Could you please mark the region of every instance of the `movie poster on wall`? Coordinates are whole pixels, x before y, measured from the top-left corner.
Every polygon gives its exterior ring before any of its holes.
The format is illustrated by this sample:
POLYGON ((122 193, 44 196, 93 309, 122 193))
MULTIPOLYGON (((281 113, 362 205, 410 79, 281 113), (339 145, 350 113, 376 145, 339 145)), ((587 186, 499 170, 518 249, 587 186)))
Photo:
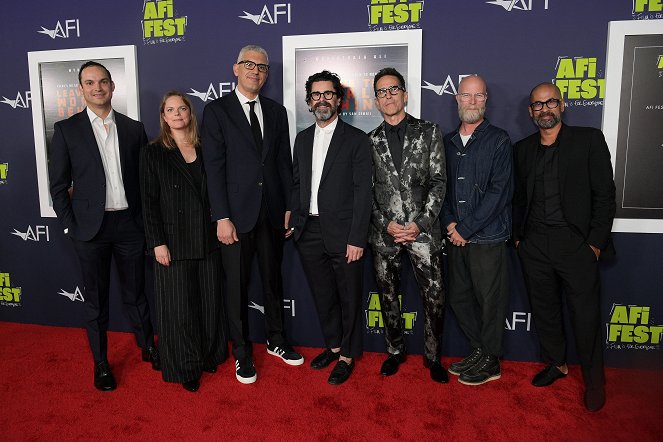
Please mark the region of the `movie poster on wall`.
POLYGON ((615 174, 616 198, 617 208, 613 231, 622 232, 659 233, 663 232, 663 151, 663 65, 663 19, 647 21, 611 22, 609 29, 609 41, 606 83, 606 104, 604 110, 603 129, 610 147, 615 174))
POLYGON ((139 118, 139 106, 135 46, 117 46, 113 47, 90 48, 33 52, 28 53, 31 87, 33 99, 33 122, 41 217, 55 217, 50 196, 48 178, 48 153, 56 122, 68 118, 85 109, 85 101, 79 87, 78 75, 81 64, 91 60, 101 63, 110 71, 115 87, 112 101, 113 109, 135 119, 139 118))
POLYGON ((292 141, 298 132, 313 124, 314 120, 306 103, 305 84, 307 79, 311 74, 325 70, 337 73, 347 94, 339 114, 344 121, 367 132, 378 126, 383 119, 375 104, 375 96, 373 88, 373 78, 378 71, 385 67, 394 67, 404 76, 408 93, 407 112, 418 118, 420 113, 421 55, 421 30, 289 36, 283 37, 284 89, 284 104, 288 111, 292 141))

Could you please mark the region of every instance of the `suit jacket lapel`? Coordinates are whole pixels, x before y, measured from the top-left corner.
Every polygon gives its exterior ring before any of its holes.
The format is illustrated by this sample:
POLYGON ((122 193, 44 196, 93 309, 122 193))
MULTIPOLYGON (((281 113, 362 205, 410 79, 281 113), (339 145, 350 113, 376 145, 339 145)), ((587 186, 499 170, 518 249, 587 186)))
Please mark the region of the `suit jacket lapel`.
POLYGON ((569 167, 570 158, 571 152, 569 146, 569 142, 570 134, 563 124, 562 125, 558 138, 559 141, 558 146, 558 175, 560 196, 564 196, 564 190, 566 179, 566 174, 569 167))
POLYGON ((401 173, 403 174, 405 167, 410 164, 410 159, 413 154, 413 145, 412 141, 417 139, 421 135, 420 133, 416 133, 409 123, 410 123, 410 116, 406 114, 406 120, 405 133, 403 143, 403 148, 401 169, 401 173))
POLYGON ((274 130, 275 120, 273 119, 274 113, 273 115, 272 109, 269 105, 266 100, 261 100, 260 103, 262 111, 263 119, 263 135, 262 156, 263 162, 266 157, 272 145, 272 139, 274 135, 274 130))
MULTIPOLYGON (((179 151, 176 147, 175 149, 170 149, 166 152, 168 160, 185 179, 186 181, 196 193, 202 199, 201 189, 197 188, 192 176, 188 168, 184 159, 179 151)), ((197 148, 197 156, 201 155, 200 154, 197 148)))
POLYGON ((79 113, 81 119, 81 123, 84 128, 83 132, 84 138, 84 142, 86 146, 90 146, 90 153, 97 163, 101 170, 104 170, 103 163, 99 149, 93 129, 87 113, 86 109, 79 113))
MULTIPOLYGON (((246 117, 244 109, 235 92, 228 94, 228 108, 229 106, 228 114, 230 118, 240 130, 242 134, 253 147, 254 152, 258 155, 258 148, 255 142, 250 124, 246 117)), ((264 112, 263 117, 264 119, 264 112)))
POLYGON ((538 131, 531 139, 526 148, 525 151, 526 156, 525 161, 526 166, 528 171, 527 176, 527 195, 528 207, 533 197, 533 193, 536 177, 536 155, 539 143, 539 136, 538 131))
POLYGON ((339 119, 337 125, 333 133, 332 137, 326 157, 324 163, 323 170, 321 176, 320 183, 322 184, 328 174, 332 164, 335 158, 341 150, 343 144, 344 128, 344 123, 339 119))
POLYGON ((124 166, 126 162, 126 157, 127 139, 127 135, 124 124, 121 123, 121 117, 118 116, 117 112, 113 111, 115 115, 115 121, 116 129, 118 137, 118 148, 120 156, 120 165, 124 181, 127 182, 124 174, 126 169, 124 166))
POLYGON ((300 181, 300 185, 307 190, 307 196, 306 203, 307 211, 306 216, 310 209, 309 204, 311 195, 312 179, 312 156, 315 128, 315 124, 309 128, 305 130, 302 144, 303 148, 301 154, 299 167, 300 181))

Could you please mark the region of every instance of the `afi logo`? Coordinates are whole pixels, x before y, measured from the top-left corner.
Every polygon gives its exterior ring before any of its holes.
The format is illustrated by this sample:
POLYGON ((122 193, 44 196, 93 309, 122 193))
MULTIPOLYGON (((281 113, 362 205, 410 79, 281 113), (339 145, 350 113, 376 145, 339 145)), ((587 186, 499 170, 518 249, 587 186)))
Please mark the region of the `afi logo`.
POLYGON ((430 83, 424 80, 425 85, 421 86, 422 89, 427 89, 431 90, 440 96, 444 94, 455 95, 457 94, 457 89, 456 84, 459 84, 462 79, 473 74, 459 74, 457 82, 455 85, 450 75, 448 75, 442 85, 438 85, 430 83))
POLYGON ((513 311, 511 321, 510 323, 508 316, 505 320, 505 329, 507 330, 514 331, 518 328, 517 324, 522 323, 526 331, 531 331, 531 313, 527 312, 517 312, 513 311))
POLYGON ((193 96, 198 98, 205 102, 216 99, 233 91, 235 87, 235 82, 220 82, 218 85, 218 92, 215 88, 213 83, 210 83, 206 91, 202 92, 192 88, 190 88, 191 92, 187 93, 187 95, 193 96))
POLYGON ((58 38, 69 38, 74 35, 69 33, 71 31, 75 31, 75 36, 80 37, 79 19, 69 19, 64 21, 64 26, 58 21, 54 29, 49 29, 42 26, 42 30, 37 32, 47 35, 53 39, 58 38))
POLYGON ((17 92, 16 98, 12 99, 2 96, 2 100, 0 100, 1 103, 4 103, 10 106, 14 109, 18 108, 22 108, 26 109, 30 107, 31 97, 31 91, 25 91, 25 94, 23 95, 19 92, 17 92))
MULTIPOLYGON (((291 312, 291 316, 295 318, 295 300, 293 299, 284 299, 283 302, 283 308, 286 310, 290 310, 291 312)), ((252 300, 248 306, 248 307, 254 309, 258 311, 264 315, 264 306, 258 304, 253 301, 252 300)))
MULTIPOLYGON (((511 12, 514 10, 518 10, 529 11, 533 10, 533 0, 493 0, 485 2, 488 4, 491 4, 503 7, 507 12, 511 12)), ((548 10, 548 0, 543 0, 538 2, 539 4, 543 3, 544 9, 548 10)))
POLYGON ((273 5, 273 9, 271 12, 267 5, 264 5, 262 11, 258 14, 253 14, 243 11, 245 15, 237 17, 244 19, 253 21, 257 26, 264 23, 269 24, 278 24, 279 16, 285 16, 287 23, 291 22, 291 3, 278 3, 273 5))
POLYGON ((77 285, 76 288, 74 292, 68 292, 63 289, 62 288, 58 294, 66 297, 70 299, 72 302, 77 301, 84 302, 84 298, 81 291, 77 285))
POLYGON ((38 242, 42 239, 45 239, 47 242, 50 241, 49 230, 48 226, 40 225, 36 225, 35 227, 29 226, 25 232, 22 232, 14 228, 14 232, 10 232, 11 234, 19 237, 25 241, 29 241, 27 240, 38 242))

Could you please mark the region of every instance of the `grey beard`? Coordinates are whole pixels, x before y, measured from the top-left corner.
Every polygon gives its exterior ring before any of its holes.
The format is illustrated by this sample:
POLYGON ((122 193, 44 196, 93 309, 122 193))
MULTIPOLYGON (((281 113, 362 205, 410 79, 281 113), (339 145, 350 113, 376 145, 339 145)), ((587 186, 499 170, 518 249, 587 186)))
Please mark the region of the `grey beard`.
POLYGON ((544 129, 549 129, 554 127, 561 121, 561 117, 551 113, 548 113, 544 115, 540 114, 538 118, 533 118, 534 124, 538 127, 544 129), (552 116, 552 119, 548 120, 542 120, 542 116, 552 116))
POLYGON ((485 111, 485 107, 477 109, 463 109, 459 108, 458 113, 460 120, 464 123, 469 124, 473 124, 479 122, 484 117, 485 111))
POLYGON ((327 121, 334 115, 335 111, 336 110, 331 107, 316 107, 313 112, 317 120, 322 121, 327 121))

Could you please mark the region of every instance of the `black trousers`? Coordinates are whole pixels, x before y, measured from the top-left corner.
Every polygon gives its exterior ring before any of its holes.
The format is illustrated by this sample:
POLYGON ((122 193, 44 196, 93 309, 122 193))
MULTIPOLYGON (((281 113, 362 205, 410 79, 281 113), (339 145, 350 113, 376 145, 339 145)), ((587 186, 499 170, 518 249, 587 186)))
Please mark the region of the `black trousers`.
POLYGON ((281 269, 283 256, 284 228, 276 229, 271 225, 264 201, 257 222, 251 231, 238 234, 239 241, 231 245, 221 245, 223 267, 225 274, 225 290, 228 314, 229 334, 233 347, 233 355, 237 360, 251 355, 252 349, 248 329, 248 287, 251 275, 253 259, 257 255, 263 291, 264 313, 267 339, 274 344, 285 344, 283 321, 283 286, 281 269))
POLYGON ((602 386, 604 382, 603 353, 601 338, 600 309, 600 285, 597 260, 592 250, 580 235, 570 228, 563 228, 528 229, 518 248, 531 305, 533 318, 540 342, 543 361, 558 366, 566 363, 566 341, 563 327, 562 294, 565 295, 570 321, 573 328, 578 355, 580 359, 584 381, 587 387, 602 386))
POLYGON ((226 335, 224 329, 225 311, 221 294, 220 269, 220 253, 212 252, 206 259, 171 261, 170 266, 164 266, 154 261, 157 308, 157 321, 159 329, 159 346, 163 379, 168 382, 185 382, 200 378, 205 365, 216 366, 225 360, 228 352, 226 335))
POLYGON ((401 253, 407 253, 414 272, 415 279, 423 300, 424 312, 424 356, 430 361, 438 361, 441 353, 441 344, 445 294, 441 256, 441 252, 431 253, 427 244, 419 244, 415 242, 407 247, 393 254, 384 254, 374 249, 374 262, 376 281, 378 287, 382 314, 385 328, 385 337, 388 353, 406 353, 401 306, 399 298, 402 266, 401 253))
POLYGON ((84 286, 84 309, 85 325, 92 354, 95 362, 107 361, 107 333, 109 318, 109 304, 111 259, 114 258, 120 279, 123 311, 131 324, 139 346, 143 348, 154 346, 154 338, 150 315, 150 311, 144 289, 144 265, 145 243, 144 235, 135 222, 129 210, 106 212, 99 232, 91 241, 72 240, 80 263, 84 286))
POLYGON ((448 299, 460 327, 473 348, 480 348, 485 353, 498 357, 502 355, 502 344, 509 294, 507 253, 505 241, 494 244, 477 244, 469 243, 462 247, 450 245, 447 249, 447 257, 449 276, 448 299))
POLYGON ((304 270, 312 292, 326 346, 330 348, 339 348, 342 356, 353 358, 361 356, 363 349, 361 322, 361 307, 363 284, 363 259, 349 263, 344 253, 329 253, 324 246, 319 218, 310 216, 296 245, 301 257, 304 270))

